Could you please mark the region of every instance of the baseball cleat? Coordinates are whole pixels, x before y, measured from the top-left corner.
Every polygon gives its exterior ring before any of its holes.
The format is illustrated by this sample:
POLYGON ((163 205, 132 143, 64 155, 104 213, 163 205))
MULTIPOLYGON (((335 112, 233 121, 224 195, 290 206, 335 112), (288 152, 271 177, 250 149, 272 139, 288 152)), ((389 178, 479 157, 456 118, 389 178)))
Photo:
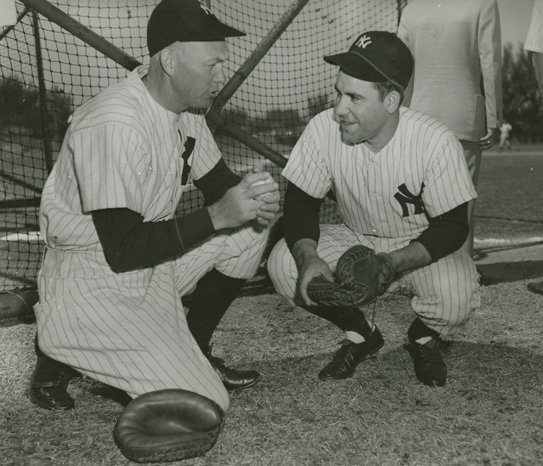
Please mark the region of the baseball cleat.
POLYGON ((41 354, 37 356, 37 360, 34 372, 32 376, 30 387, 30 398, 33 403, 44 409, 52 410, 59 409, 68 410, 74 408, 74 400, 67 392, 67 386, 72 379, 79 376, 78 372, 66 365, 41 354))
POLYGON ((352 376, 358 364, 374 354, 384 345, 384 340, 380 331, 376 327, 370 337, 365 341, 361 343, 355 343, 349 340, 344 340, 341 347, 334 356, 332 361, 325 366, 318 375, 319 379, 324 380, 338 380, 347 378, 352 376))
POLYGON ((208 359, 220 378, 227 390, 232 390, 248 388, 259 382, 261 378, 261 374, 253 370, 239 370, 227 367, 223 359, 207 355, 208 359))
POLYGON ((439 347, 439 339, 433 338, 424 344, 420 344, 412 340, 408 346, 408 350, 414 363, 414 367, 416 376, 419 381, 428 386, 444 386, 447 378, 447 367, 442 357, 439 347))

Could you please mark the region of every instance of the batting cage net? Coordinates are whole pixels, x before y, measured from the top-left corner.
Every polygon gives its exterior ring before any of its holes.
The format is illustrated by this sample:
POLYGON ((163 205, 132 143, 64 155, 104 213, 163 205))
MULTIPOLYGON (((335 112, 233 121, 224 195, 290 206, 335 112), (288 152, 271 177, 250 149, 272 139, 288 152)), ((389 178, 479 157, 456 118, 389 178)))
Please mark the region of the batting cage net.
MULTIPOLYGON (((149 61, 146 46, 146 22, 157 0, 16 0, 17 24, 0 27, 0 290, 34 285, 43 250, 38 221, 40 193, 58 154, 72 110, 108 85, 125 77, 132 67, 149 61)), ((234 171, 242 174, 256 164, 264 164, 280 181, 280 170, 297 138, 310 118, 333 103, 336 69, 321 60, 324 55, 346 50, 357 34, 365 30, 396 30, 400 11, 406 0, 212 0, 206 3, 221 20, 247 33, 245 37, 228 39, 230 55, 227 65, 227 76, 232 78, 216 101, 207 118, 226 160, 234 171)), ((180 212, 190 211, 202 203, 197 191, 191 190, 179 207, 180 212)), ((322 214, 323 222, 336 222, 334 203, 327 199, 322 214)))

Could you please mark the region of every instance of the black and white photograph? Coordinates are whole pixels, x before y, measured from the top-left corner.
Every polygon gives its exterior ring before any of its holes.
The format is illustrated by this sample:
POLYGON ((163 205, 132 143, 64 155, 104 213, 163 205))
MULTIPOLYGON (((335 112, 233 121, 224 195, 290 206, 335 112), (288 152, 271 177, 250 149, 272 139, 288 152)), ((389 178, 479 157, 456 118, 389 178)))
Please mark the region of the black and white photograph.
POLYGON ((116 466, 141 464, 211 466, 535 466, 543 464, 543 0, 0 0, 0 466, 116 466))

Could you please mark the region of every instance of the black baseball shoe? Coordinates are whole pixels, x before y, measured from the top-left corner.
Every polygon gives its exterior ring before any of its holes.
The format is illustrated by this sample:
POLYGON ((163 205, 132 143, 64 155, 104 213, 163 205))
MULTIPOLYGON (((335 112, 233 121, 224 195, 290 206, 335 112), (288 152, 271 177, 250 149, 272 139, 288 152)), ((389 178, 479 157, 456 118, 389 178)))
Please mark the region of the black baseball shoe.
POLYGON ((75 378, 81 376, 78 372, 66 365, 52 359, 40 352, 37 355, 37 360, 30 386, 30 398, 33 403, 45 409, 50 410, 58 409, 67 410, 74 408, 74 400, 67 392, 67 388, 70 381, 75 378))
POLYGON ((439 347, 439 338, 433 337, 429 341, 423 344, 418 343, 412 339, 408 346, 408 350, 414 363, 414 368, 417 379, 424 384, 432 387, 445 385, 447 377, 447 367, 442 357, 439 347))
POLYGON ((338 380, 347 378, 352 376, 358 364, 377 352, 384 344, 384 340, 380 331, 376 327, 372 334, 366 341, 357 344, 349 340, 344 340, 341 347, 334 356, 332 361, 323 368, 318 375, 319 379, 324 380, 338 380))
POLYGON ((261 374, 253 370, 239 370, 227 367, 223 359, 208 354, 207 357, 213 367, 222 381, 226 389, 230 391, 233 390, 248 388, 259 382, 261 378, 261 374))

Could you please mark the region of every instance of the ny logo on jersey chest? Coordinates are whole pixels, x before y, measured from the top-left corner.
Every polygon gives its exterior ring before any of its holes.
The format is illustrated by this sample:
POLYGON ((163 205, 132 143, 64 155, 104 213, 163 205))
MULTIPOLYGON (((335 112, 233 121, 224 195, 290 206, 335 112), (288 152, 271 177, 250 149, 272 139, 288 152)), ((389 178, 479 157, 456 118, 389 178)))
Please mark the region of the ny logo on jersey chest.
POLYGON ((190 173, 191 167, 188 162, 189 159, 194 149, 195 143, 195 138, 188 136, 185 142, 184 151, 182 155, 183 163, 182 176, 181 183, 183 186, 187 184, 189 175, 190 173))
POLYGON ((414 215, 421 214, 425 212, 425 208, 422 199, 422 195, 424 188, 424 183, 421 184, 421 188, 419 193, 415 195, 410 192, 404 182, 402 185, 398 186, 398 192, 394 194, 395 199, 398 201, 402 209, 402 217, 408 217, 409 213, 408 204, 414 205, 414 215))

